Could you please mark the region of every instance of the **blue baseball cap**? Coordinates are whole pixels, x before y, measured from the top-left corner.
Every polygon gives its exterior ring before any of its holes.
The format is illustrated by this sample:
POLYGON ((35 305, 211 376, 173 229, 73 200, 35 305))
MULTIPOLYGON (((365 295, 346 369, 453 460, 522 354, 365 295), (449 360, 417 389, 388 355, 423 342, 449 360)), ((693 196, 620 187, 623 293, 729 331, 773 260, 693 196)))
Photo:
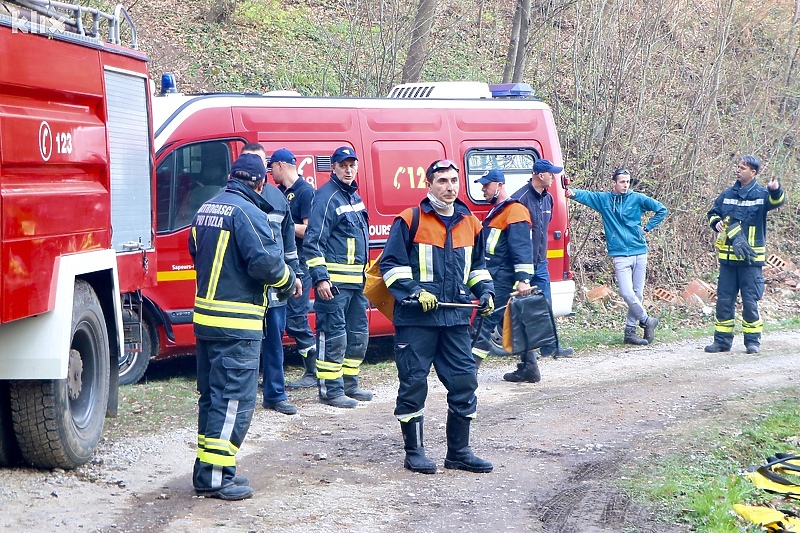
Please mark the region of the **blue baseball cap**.
POLYGON ((493 182, 501 183, 505 184, 505 179, 504 175, 502 171, 497 169, 493 169, 488 171, 481 177, 476 180, 475 179, 475 183, 479 183, 483 185, 493 182))
POLYGON ((231 177, 242 181, 258 182, 265 179, 266 174, 266 170, 261 156, 251 153, 247 153, 239 156, 231 167, 230 174, 231 177))
POLYGON ((351 159, 358 160, 356 153, 354 149, 348 146, 342 146, 335 150, 331 157, 331 163, 341 163, 347 159, 351 159))
POLYGON ((271 167, 272 163, 277 162, 281 162, 286 163, 292 165, 296 165, 296 158, 287 148, 282 148, 275 151, 270 158, 267 167, 271 167))
POLYGON ((547 172, 550 172, 554 174, 557 174, 563 171, 563 167, 556 166, 553 163, 546 159, 539 159, 534 162, 533 169, 533 173, 536 174, 547 172))

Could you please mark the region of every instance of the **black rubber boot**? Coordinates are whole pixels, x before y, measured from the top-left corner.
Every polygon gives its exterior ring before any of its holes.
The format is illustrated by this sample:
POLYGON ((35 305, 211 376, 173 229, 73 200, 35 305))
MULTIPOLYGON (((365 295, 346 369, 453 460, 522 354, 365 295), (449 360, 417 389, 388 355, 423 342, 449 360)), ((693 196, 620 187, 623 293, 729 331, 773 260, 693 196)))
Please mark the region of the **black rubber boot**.
POLYGON ((345 395, 350 398, 360 401, 371 401, 373 398, 373 393, 359 388, 358 383, 358 376, 349 376, 345 375, 343 378, 345 395))
POLYGON ((305 369, 305 373, 299 380, 287 383, 285 388, 290 389, 309 388, 317 385, 316 370, 316 359, 317 353, 315 348, 311 348, 306 355, 302 358, 305 369))
POLYGON ((252 497, 253 493, 252 488, 247 485, 230 484, 226 487, 214 490, 196 490, 197 495, 207 498, 214 498, 229 501, 236 501, 246 499, 252 497))
POLYGON ((537 355, 535 351, 531 349, 525 356, 522 362, 518 363, 517 370, 504 374, 503 379, 510 382, 524 382, 537 383, 541 381, 541 375, 537 360, 537 355))
POLYGON ((357 401, 348 397, 344 395, 331 398, 320 395, 319 401, 323 404, 339 408, 353 408, 357 407, 358 403, 357 401))
POLYGON ((401 429, 404 441, 404 448, 405 452, 404 467, 414 472, 432 474, 436 472, 436 463, 426 456, 423 444, 423 416, 413 418, 407 422, 401 422, 401 429))
POLYGON ((493 466, 491 462, 482 459, 475 456, 469 445, 469 437, 471 418, 461 417, 449 411, 448 413, 446 429, 447 443, 447 452, 444 464, 445 468, 450 469, 458 469, 478 473, 487 473, 493 471, 493 466))
POLYGON ((731 349, 731 345, 723 343, 716 339, 715 339, 713 343, 704 347, 704 351, 710 353, 729 352, 731 349))
POLYGON ((654 340, 654 336, 655 330, 659 322, 657 318, 652 317, 648 317, 644 322, 640 322, 640 326, 644 329, 644 340, 646 340, 648 344, 652 344, 654 340))
POLYGON ((649 344, 647 340, 644 339, 639 336, 636 326, 625 326, 624 343, 627 344, 638 345, 640 346, 649 344))

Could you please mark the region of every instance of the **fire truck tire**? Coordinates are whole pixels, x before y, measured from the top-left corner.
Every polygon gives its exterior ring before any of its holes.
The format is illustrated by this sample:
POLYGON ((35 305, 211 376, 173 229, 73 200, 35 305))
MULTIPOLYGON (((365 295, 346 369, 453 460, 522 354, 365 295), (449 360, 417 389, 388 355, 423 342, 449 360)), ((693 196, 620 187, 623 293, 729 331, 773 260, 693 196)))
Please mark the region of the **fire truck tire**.
POLYGON ((0 467, 13 466, 21 462, 21 456, 14 432, 11 413, 9 388, 7 381, 0 381, 0 467))
POLYGON ((128 385, 137 383, 144 375, 149 365, 149 361, 158 351, 158 340, 156 335, 156 330, 146 313, 142 322, 142 352, 126 354, 120 359, 119 370, 119 381, 120 385, 128 385))
POLYGON ((71 345, 67 379, 11 381, 11 403, 14 428, 23 459, 35 467, 72 469, 91 460, 102 433, 109 393, 109 347, 103 312, 95 292, 87 282, 77 279, 73 301, 71 345))

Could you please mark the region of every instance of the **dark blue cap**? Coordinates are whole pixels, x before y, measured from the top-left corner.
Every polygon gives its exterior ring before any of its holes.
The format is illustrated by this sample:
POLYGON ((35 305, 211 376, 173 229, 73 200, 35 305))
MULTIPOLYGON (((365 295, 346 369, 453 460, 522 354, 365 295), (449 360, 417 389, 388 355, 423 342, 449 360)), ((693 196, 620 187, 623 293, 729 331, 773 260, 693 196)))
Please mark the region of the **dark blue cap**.
POLYGON ((296 165, 296 158, 287 148, 282 148, 275 151, 270 158, 267 167, 271 167, 272 163, 276 162, 280 162, 285 163, 292 165, 296 165))
POLYGON ((331 163, 340 163, 348 159, 355 159, 357 162, 358 160, 356 153, 354 149, 348 146, 342 146, 335 150, 331 157, 331 163))
POLYGON ((479 183, 483 185, 493 182, 501 183, 505 184, 505 179, 504 175, 502 171, 498 169, 493 169, 488 171, 481 177, 476 180, 475 179, 475 183, 479 183))
POLYGON ((534 162, 533 168, 533 173, 536 174, 547 172, 550 172, 554 174, 557 174, 563 171, 563 167, 556 166, 547 159, 539 159, 534 162))
POLYGON ((243 181, 258 182, 266 178, 266 170, 261 156, 251 153, 247 153, 239 156, 231 167, 230 174, 231 177, 243 181))

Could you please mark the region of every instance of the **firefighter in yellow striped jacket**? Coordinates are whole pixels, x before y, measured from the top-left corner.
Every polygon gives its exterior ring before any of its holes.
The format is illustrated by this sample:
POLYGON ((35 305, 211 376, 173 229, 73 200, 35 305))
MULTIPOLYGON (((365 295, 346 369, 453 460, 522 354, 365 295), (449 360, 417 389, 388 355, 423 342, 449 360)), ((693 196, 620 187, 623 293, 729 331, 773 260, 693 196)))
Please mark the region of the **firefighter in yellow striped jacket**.
POLYGON ((252 418, 256 397, 263 323, 267 305, 267 287, 277 288, 279 298, 287 299, 294 288, 295 274, 285 263, 281 249, 272 236, 267 217, 272 208, 259 194, 263 187, 266 171, 262 158, 254 154, 244 154, 233 163, 226 189, 200 207, 194 218, 189 239, 189 251, 194 260, 197 285, 193 321, 197 339, 198 421, 198 450, 193 473, 193 485, 199 495, 227 500, 240 500, 252 496, 247 477, 236 475, 236 454, 246 435, 252 418))
POLYGON ((773 176, 765 188, 756 182, 756 177, 761 167, 759 159, 752 155, 744 155, 739 159, 735 173, 738 182, 721 193, 708 213, 709 225, 718 233, 717 248, 720 267, 717 291, 716 320, 713 343, 705 347, 705 351, 713 353, 730 351, 734 335, 735 303, 740 292, 742 299, 742 328, 747 354, 759 353, 763 323, 759 316, 758 301, 763 297, 764 287, 762 268, 766 259, 765 251, 767 212, 784 205, 785 197, 778 178, 773 176))
POLYGON ((367 313, 368 303, 363 293, 369 250, 368 216, 366 208, 357 190, 358 159, 354 149, 343 145, 331 155, 332 172, 329 181, 320 187, 315 194, 303 243, 303 255, 315 288, 314 310, 316 314, 317 344, 317 373, 320 403, 341 408, 354 408, 359 401, 371 401, 372 393, 359 387, 358 379, 359 369, 366 352, 369 336, 367 313))

